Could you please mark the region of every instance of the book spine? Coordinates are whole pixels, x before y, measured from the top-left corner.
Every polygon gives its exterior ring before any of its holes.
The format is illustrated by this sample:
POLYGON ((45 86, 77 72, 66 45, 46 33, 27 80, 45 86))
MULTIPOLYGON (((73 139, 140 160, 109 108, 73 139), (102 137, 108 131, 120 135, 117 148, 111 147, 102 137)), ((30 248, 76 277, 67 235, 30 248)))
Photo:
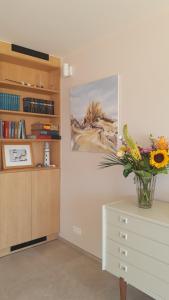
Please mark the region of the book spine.
POLYGON ((9 122, 8 121, 4 121, 4 135, 3 133, 4 137, 5 138, 9 138, 9 122))

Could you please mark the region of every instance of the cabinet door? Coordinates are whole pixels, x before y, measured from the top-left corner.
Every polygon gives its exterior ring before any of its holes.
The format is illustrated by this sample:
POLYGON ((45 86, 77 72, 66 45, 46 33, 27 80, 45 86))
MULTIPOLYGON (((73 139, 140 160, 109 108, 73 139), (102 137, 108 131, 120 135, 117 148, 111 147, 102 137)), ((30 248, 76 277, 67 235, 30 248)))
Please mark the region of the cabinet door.
POLYGON ((33 239, 59 232, 59 181, 60 183, 59 174, 59 170, 46 170, 36 171, 32 172, 32 239, 33 239))
POLYGON ((31 172, 14 172, 12 173, 0 174, 0 247, 1 249, 5 248, 31 240, 31 172))

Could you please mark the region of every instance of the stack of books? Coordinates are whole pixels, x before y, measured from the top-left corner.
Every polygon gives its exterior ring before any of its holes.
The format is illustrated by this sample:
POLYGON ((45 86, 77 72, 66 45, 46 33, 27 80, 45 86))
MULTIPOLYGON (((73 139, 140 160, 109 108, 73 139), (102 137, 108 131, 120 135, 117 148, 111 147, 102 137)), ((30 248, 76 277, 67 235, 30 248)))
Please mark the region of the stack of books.
POLYGON ((54 101, 50 100, 46 100, 33 98, 25 97, 27 98, 23 98, 23 108, 24 112, 28 112, 35 113, 45 114, 54 115, 54 101))
POLYGON ((60 134, 59 136, 59 131, 55 129, 55 127, 51 124, 35 123, 33 124, 32 124, 31 128, 32 136, 33 136, 38 139, 61 139, 60 134))
POLYGON ((13 94, 4 93, 0 93, 0 109, 3 110, 19 111, 20 109, 20 96, 13 94))
POLYGON ((21 139, 25 139, 26 137, 26 131, 25 124, 25 120, 20 120, 19 122, 11 121, 6 121, 0 120, 0 138, 9 139, 7 138, 16 139, 14 138, 21 139))

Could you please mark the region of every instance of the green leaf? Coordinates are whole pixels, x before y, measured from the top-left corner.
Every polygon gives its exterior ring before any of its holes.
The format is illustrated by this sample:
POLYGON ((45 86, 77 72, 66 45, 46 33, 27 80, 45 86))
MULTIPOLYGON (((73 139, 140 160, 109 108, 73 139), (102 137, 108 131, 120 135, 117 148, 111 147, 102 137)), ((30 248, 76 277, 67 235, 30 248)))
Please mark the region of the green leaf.
POLYGON ((127 177, 133 170, 133 166, 129 163, 127 163, 124 168, 123 173, 124 177, 127 177))
POLYGON ((166 169, 162 169, 160 170, 159 168, 158 173, 164 174, 168 174, 168 170, 166 169))
POLYGON ((142 177, 151 177, 151 172, 149 172, 142 170, 136 170, 134 171, 137 176, 142 177))

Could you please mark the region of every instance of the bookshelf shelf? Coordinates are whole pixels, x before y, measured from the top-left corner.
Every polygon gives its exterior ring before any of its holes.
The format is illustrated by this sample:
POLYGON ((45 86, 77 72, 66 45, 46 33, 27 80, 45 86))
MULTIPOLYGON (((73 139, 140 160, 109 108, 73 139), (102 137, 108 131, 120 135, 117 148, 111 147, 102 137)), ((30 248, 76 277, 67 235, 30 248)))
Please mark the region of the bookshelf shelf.
POLYGON ((26 116, 45 118, 58 118, 61 116, 57 115, 41 114, 37 113, 26 112, 20 111, 16 111, 4 110, 0 110, 0 113, 3 114, 17 115, 26 116))
POLYGON ((0 174, 9 173, 22 172, 29 171, 27 172, 34 171, 39 171, 39 172, 43 170, 44 171, 59 170, 59 167, 57 166, 53 167, 38 167, 22 168, 14 169, 0 170, 0 174))
POLYGON ((60 141, 60 139, 15 139, 17 138, 13 139, 7 138, 5 139, 0 139, 0 142, 5 143, 9 143, 13 142, 17 143, 21 143, 25 144, 27 142, 31 143, 40 142, 53 142, 51 143, 55 142, 55 143, 60 141))
POLYGON ((3 88, 14 89, 23 91, 27 91, 35 93, 48 95, 59 94, 60 91, 59 90, 55 90, 42 88, 35 87, 24 85, 18 83, 14 83, 3 80, 1 80, 0 83, 0 87, 3 88))
POLYGON ((44 60, 27 55, 15 52, 10 49, 9 50, 9 45, 3 42, 0 42, 1 43, 0 56, 0 60, 5 61, 12 64, 16 64, 30 68, 35 68, 41 70, 51 71, 56 69, 60 69, 60 60, 57 58, 50 56, 49 61, 44 60))

